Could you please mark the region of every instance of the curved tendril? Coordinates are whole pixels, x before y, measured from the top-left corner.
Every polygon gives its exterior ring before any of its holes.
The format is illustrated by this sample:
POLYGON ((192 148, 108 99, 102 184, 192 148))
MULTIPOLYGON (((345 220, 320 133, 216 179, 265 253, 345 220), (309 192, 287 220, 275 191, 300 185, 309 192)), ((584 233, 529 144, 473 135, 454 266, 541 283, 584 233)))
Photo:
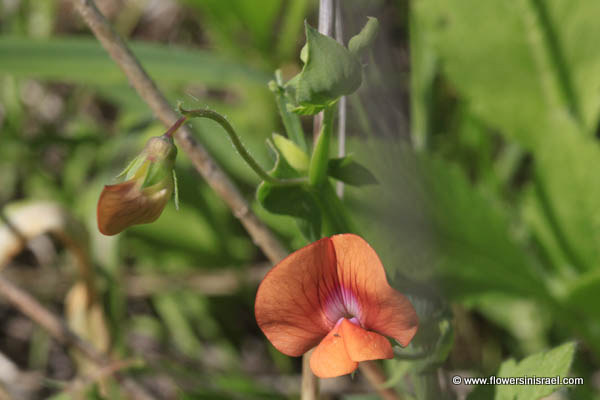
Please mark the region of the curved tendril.
POLYGON ((192 118, 194 117, 211 119, 222 126, 229 136, 234 146, 242 157, 251 168, 265 181, 278 186, 292 186, 301 184, 307 182, 306 178, 282 179, 277 178, 270 175, 263 169, 249 153, 243 145, 239 137, 227 119, 218 113, 208 109, 202 109, 186 110, 179 104, 179 112, 186 118, 192 118))

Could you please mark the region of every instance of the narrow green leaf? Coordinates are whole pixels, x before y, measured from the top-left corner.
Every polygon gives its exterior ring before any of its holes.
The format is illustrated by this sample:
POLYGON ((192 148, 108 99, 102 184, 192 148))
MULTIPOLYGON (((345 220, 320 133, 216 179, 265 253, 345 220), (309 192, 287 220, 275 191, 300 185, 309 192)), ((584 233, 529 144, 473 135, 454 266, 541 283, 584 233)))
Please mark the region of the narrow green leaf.
POLYGON ((325 180, 327 176, 327 172, 329 156, 329 148, 332 134, 333 114, 333 108, 327 108, 324 113, 321 131, 311 157, 309 169, 309 183, 314 187, 321 185, 325 180))
POLYGON ((340 158, 330 159, 328 165, 328 175, 347 184, 355 186, 360 186, 373 184, 377 184, 378 182, 374 175, 365 167, 359 163, 355 161, 351 155, 340 158))
POLYGON ((308 149, 304 133, 299 116, 291 111, 290 108, 293 109, 294 97, 290 91, 291 86, 284 86, 280 69, 275 72, 276 80, 269 82, 269 87, 275 97, 279 113, 286 131, 287 136, 299 146, 303 151, 307 151, 308 149))
MULTIPOLYGON (((47 40, 33 40, 25 37, 7 36, 0 36, 0 74, 10 74, 22 77, 33 77, 79 83, 98 84, 104 85, 127 82, 126 78, 95 38, 54 38, 47 40)), ((137 42, 130 42, 131 49, 152 77, 163 85, 199 82, 211 86, 227 86, 241 82, 263 84, 267 82, 268 76, 259 71, 247 67, 235 61, 207 51, 196 49, 192 50, 169 46, 137 42)))

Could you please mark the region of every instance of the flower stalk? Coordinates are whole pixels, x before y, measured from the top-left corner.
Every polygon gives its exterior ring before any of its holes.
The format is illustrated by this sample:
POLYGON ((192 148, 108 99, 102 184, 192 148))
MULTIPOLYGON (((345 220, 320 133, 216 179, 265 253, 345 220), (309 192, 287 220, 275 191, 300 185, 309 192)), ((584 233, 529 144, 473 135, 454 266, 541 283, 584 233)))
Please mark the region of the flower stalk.
POLYGON ((266 172, 250 154, 246 149, 232 126, 223 115, 208 109, 201 109, 187 110, 179 106, 179 111, 185 118, 208 118, 220 124, 229 136, 235 148, 246 162, 255 172, 259 177, 265 181, 278 186, 293 186, 305 183, 306 179, 304 178, 288 179, 281 179, 273 177, 266 172))

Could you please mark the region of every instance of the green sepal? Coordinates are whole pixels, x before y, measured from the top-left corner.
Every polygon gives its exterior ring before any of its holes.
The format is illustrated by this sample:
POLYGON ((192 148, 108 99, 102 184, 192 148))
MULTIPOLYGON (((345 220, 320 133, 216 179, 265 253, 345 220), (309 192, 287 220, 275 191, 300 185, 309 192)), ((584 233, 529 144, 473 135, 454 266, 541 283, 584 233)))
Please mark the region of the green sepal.
POLYGON ((179 200, 178 183, 177 176, 175 170, 176 169, 172 169, 172 173, 174 189, 174 196, 175 208, 178 212, 179 210, 179 200))
POLYGON ((302 70, 297 79, 296 88, 296 100, 297 106, 293 111, 297 113, 313 115, 334 104, 342 96, 350 94, 357 90, 362 82, 362 68, 357 58, 347 49, 330 37, 321 34, 305 22, 306 40, 306 61, 302 70))
POLYGON ((142 165, 146 159, 145 155, 141 154, 136 157, 114 178, 117 179, 123 178, 123 180, 127 180, 131 179, 142 165))
POLYGON ((353 186, 360 186, 377 184, 378 182, 374 175, 365 167, 353 159, 352 155, 348 155, 341 158, 330 159, 328 163, 328 175, 333 178, 353 186))
POLYGON ((148 161, 147 169, 145 175, 141 188, 145 188, 156 184, 163 183, 167 179, 171 179, 172 177, 170 170, 172 170, 172 161, 168 160, 163 160, 165 161, 153 162, 148 161))
POLYGON ((309 158, 305 151, 304 151, 292 141, 278 134, 273 134, 273 142, 281 154, 292 168, 299 172, 307 172, 309 165, 309 158))
POLYGON ((360 32, 356 35, 351 38, 348 44, 348 48, 351 53, 355 55, 358 55, 367 48, 369 47, 374 40, 377 34, 379 27, 379 23, 377 18, 371 17, 367 17, 368 21, 360 32))

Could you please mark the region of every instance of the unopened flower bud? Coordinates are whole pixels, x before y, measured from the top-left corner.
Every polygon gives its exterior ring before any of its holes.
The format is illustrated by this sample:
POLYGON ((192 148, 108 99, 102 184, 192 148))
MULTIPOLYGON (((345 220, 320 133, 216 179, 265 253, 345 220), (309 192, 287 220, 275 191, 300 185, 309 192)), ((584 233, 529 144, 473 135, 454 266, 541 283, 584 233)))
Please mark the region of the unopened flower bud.
POLYGON ((171 197, 175 188, 174 167, 177 151, 172 138, 169 134, 149 139, 142 151, 119 176, 124 180, 120 183, 105 186, 100 196, 97 208, 98 227, 101 233, 108 235, 114 235, 133 225, 151 223, 159 217, 166 204, 171 197))

